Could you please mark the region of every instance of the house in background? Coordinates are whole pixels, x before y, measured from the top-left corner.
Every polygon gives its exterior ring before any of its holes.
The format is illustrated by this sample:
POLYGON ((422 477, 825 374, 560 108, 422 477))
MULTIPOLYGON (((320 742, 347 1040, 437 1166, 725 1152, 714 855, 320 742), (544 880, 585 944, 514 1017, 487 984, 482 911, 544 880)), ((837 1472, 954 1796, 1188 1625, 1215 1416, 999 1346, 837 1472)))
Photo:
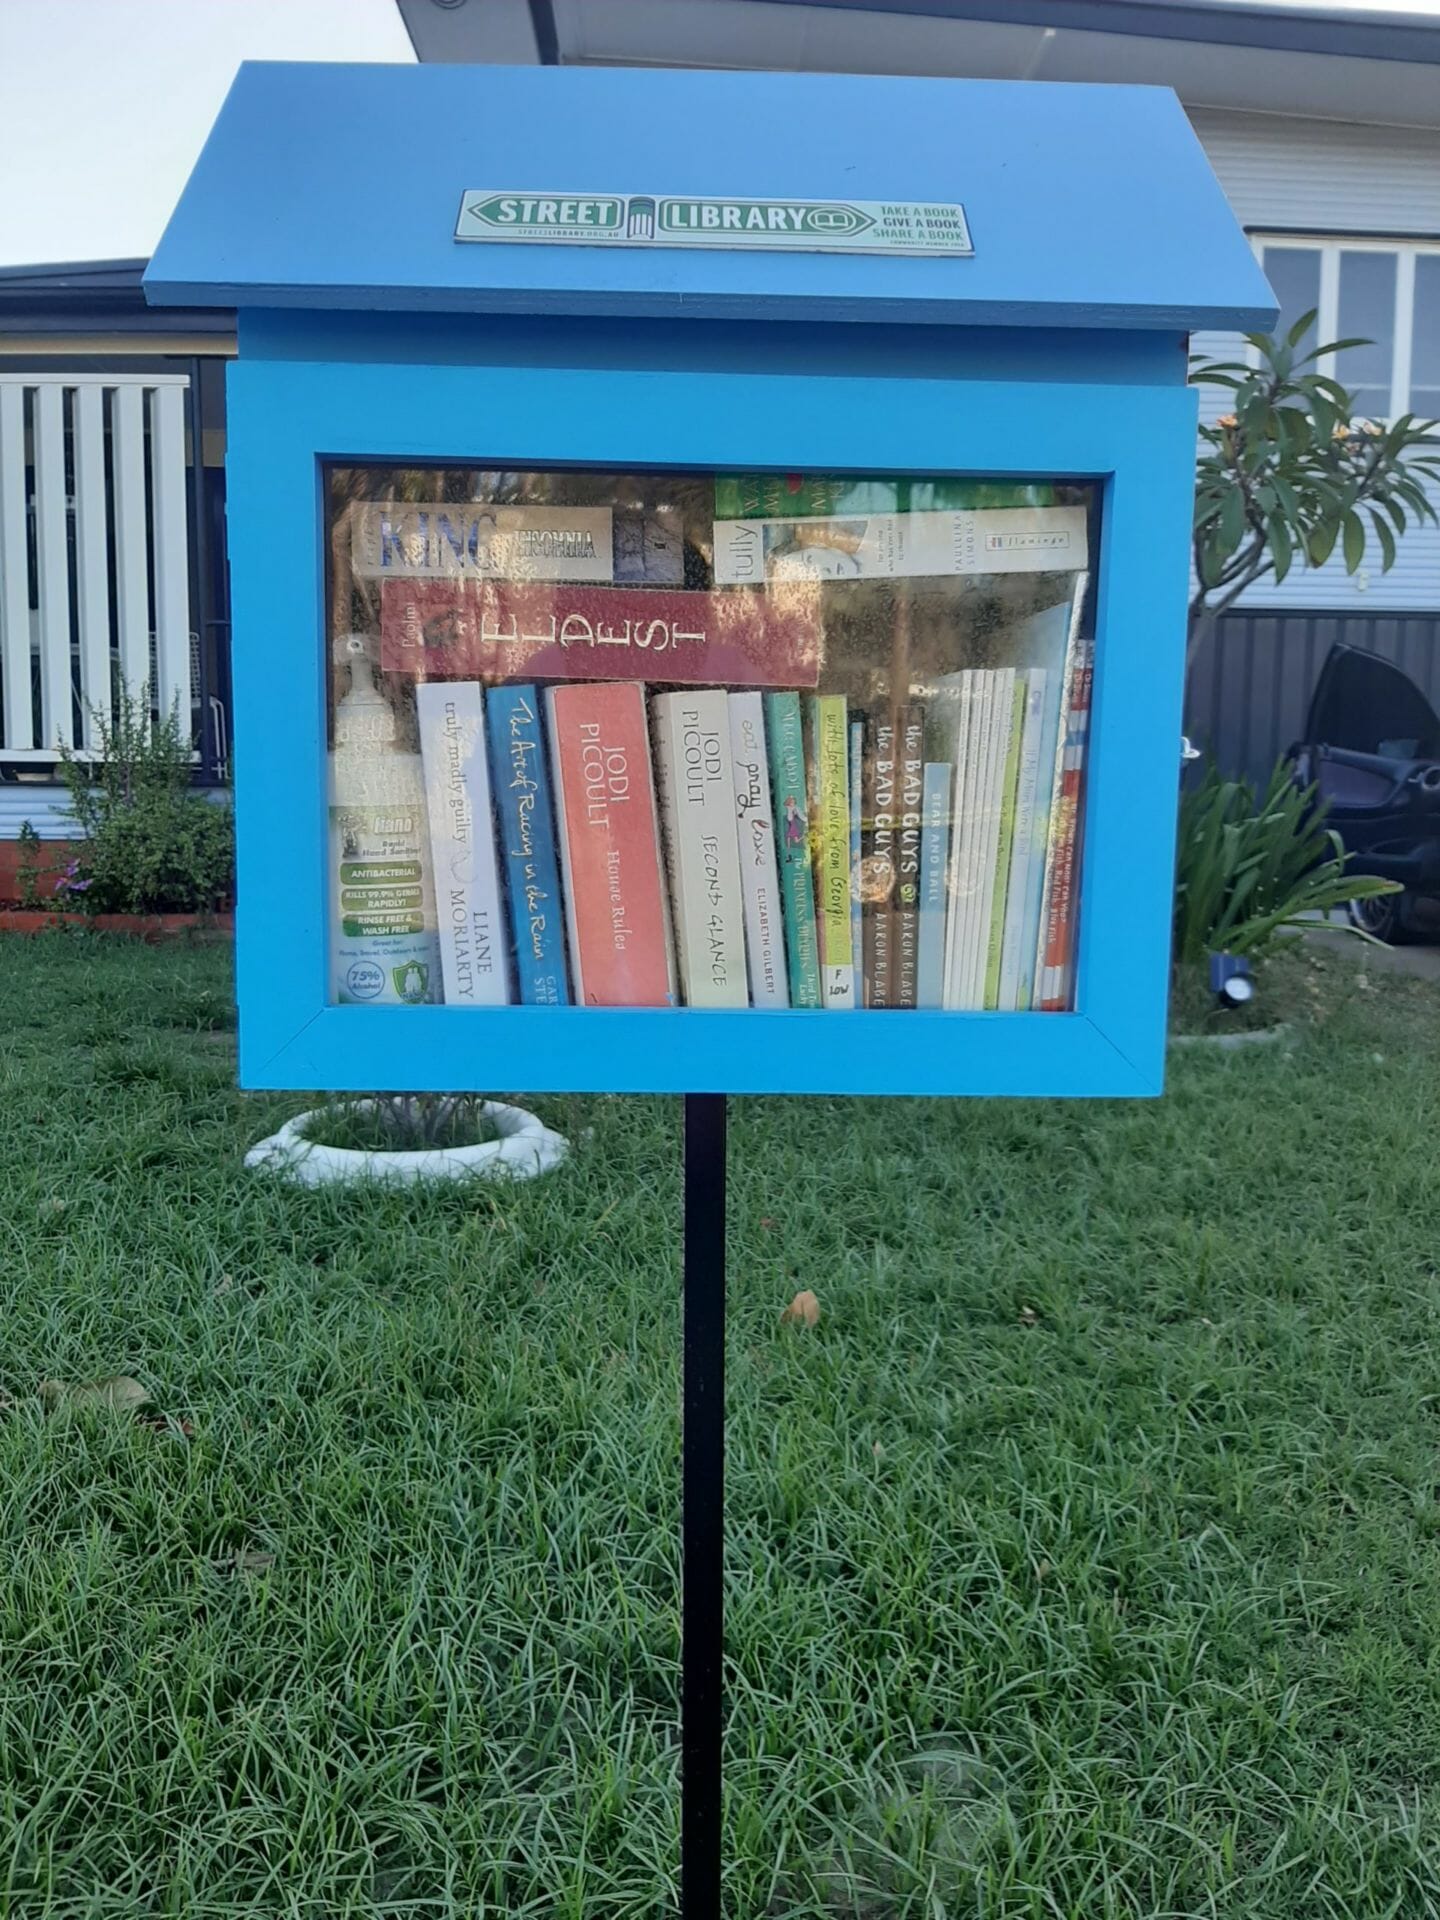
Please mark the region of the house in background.
MULTIPOLYGON (((553 0, 363 0, 363 11, 337 12, 335 0, 291 0, 292 15, 325 11, 334 59, 358 57, 357 33, 404 25, 404 51, 423 61, 707 66, 1151 83, 1175 87, 1290 319, 1315 306, 1323 336, 1364 334, 1376 344, 1344 354, 1335 370, 1375 415, 1440 413, 1440 18, 1265 0, 553 0)), ((53 780, 55 736, 93 746, 86 707, 109 680, 148 678, 191 715, 200 779, 222 778, 229 753, 223 505, 223 367, 234 337, 223 317, 148 313, 139 292, 139 260, 0 269, 0 893, 6 892, 4 844, 28 817, 45 836, 64 834, 63 795, 53 780)), ((1308 693, 1329 644, 1339 637, 1394 658, 1440 705, 1440 530, 1424 527, 1402 538, 1396 568, 1382 575, 1375 556, 1352 578, 1338 562, 1254 589, 1221 625, 1193 672, 1187 725, 1231 769, 1260 777, 1301 730, 1308 693)), ((1205 337, 1195 350, 1235 358, 1244 343, 1205 337)), ((172 155, 171 199, 187 174, 192 151, 172 155)), ((158 37, 170 32, 169 0, 153 0, 158 37)), ((240 54, 274 54, 257 32, 240 54)), ((543 165, 543 128, 526 166, 543 165)))

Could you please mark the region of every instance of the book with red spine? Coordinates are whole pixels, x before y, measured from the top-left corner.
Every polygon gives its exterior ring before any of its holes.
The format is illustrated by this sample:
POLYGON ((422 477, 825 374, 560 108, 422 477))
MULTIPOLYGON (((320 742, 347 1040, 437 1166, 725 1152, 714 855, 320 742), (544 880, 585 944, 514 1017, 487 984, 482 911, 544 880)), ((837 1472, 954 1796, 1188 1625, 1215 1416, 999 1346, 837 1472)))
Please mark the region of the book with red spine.
POLYGON ((1039 1011, 1071 1011, 1074 1003, 1074 958, 1079 915, 1079 872, 1080 832, 1093 677, 1093 642, 1076 642, 1061 731, 1062 745, 1057 761, 1056 786, 1046 864, 1035 1001, 1039 1011))
POLYGON ((673 685, 792 688, 817 686, 824 652, 818 582, 787 583, 772 588, 707 591, 494 578, 483 579, 384 579, 380 589, 381 663, 385 670, 427 677, 477 678, 488 683, 644 679, 673 685))
POLYGON ((633 682, 561 686, 547 691, 546 705, 575 1001, 588 1006, 659 1006, 676 1004, 676 991, 643 685, 633 682))

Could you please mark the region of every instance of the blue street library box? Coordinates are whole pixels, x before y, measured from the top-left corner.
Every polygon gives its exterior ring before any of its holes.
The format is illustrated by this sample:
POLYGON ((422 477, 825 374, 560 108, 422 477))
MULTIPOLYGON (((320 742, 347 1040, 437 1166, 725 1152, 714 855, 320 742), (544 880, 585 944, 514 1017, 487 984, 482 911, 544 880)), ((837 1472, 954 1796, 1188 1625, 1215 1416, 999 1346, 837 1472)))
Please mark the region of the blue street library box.
POLYGON ((1269 325, 1274 301, 1174 96, 1163 89, 786 74, 279 64, 243 67, 147 273, 150 301, 239 309, 228 409, 242 1080, 257 1087, 1146 1096, 1162 1086, 1196 399, 1185 383, 1190 330, 1269 325))

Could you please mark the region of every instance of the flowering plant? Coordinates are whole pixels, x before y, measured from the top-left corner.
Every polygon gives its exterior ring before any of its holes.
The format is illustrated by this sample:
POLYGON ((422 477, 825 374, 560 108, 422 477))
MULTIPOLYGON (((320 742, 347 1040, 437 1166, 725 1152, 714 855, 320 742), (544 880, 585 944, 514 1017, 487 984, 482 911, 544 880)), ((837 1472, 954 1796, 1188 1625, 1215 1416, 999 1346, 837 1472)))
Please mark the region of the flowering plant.
POLYGON ((1396 541, 1411 522, 1437 519, 1426 487, 1440 479, 1440 444, 1430 423, 1408 414, 1388 423, 1355 418, 1355 395, 1320 369, 1337 351, 1369 343, 1348 339, 1300 350, 1316 319, 1313 311, 1302 316, 1281 340, 1261 333, 1246 336, 1255 353, 1255 364, 1197 361, 1192 367, 1193 383, 1230 389, 1232 409, 1201 428, 1194 521, 1195 590, 1191 601, 1190 659, 1218 616, 1267 573, 1282 581, 1296 561, 1319 568, 1339 543, 1347 574, 1357 571, 1374 541, 1384 571, 1396 558, 1396 541))

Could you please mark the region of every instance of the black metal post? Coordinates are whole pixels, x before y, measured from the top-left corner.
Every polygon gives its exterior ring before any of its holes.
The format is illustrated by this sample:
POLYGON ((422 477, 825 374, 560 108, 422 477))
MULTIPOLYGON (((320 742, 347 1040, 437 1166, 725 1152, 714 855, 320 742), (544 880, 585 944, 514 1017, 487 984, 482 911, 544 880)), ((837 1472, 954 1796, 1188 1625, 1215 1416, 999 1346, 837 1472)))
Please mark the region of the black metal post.
POLYGON ((721 1874, 725 1387, 726 1095, 691 1094, 684 1100, 683 1351, 682 1819, 681 1888, 683 1920, 721 1920, 721 1874))

